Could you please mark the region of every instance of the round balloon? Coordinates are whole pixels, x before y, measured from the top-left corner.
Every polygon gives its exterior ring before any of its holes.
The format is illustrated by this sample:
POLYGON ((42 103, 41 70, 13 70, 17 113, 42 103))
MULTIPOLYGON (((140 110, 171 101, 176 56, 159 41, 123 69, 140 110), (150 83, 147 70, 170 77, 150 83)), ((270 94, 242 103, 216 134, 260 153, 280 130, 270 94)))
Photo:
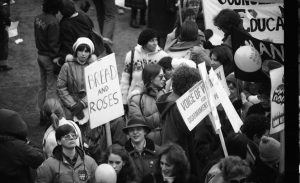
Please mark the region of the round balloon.
POLYGON ((107 164, 102 164, 98 166, 95 171, 95 178, 97 183, 116 183, 117 179, 117 175, 114 169, 111 165, 107 164))
POLYGON ((258 71, 261 67, 262 63, 261 58, 259 53, 254 47, 250 46, 241 46, 241 47, 237 49, 234 55, 234 60, 237 67, 241 70, 245 72, 253 72, 258 71))

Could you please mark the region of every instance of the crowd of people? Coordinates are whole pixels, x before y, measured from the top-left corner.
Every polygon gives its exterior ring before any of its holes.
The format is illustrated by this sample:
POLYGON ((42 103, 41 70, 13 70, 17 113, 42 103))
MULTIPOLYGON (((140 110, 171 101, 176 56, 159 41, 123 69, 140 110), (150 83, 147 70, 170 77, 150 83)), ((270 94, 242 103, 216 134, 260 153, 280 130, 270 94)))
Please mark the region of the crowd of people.
MULTIPOLYGON (((136 28, 140 25, 148 25, 137 37, 137 45, 125 55, 120 82, 120 86, 125 115, 110 122, 112 133, 112 145, 107 145, 106 133, 104 125, 91 129, 88 117, 88 103, 85 89, 84 68, 111 52, 110 45, 114 42, 113 35, 116 7, 110 0, 93 0, 96 7, 101 34, 95 33, 93 22, 86 13, 91 5, 86 1, 74 0, 43 0, 42 7, 43 13, 34 18, 34 34, 38 54, 37 61, 39 66, 41 83, 38 95, 38 105, 40 112, 40 125, 46 127, 43 139, 43 149, 36 148, 28 138, 28 126, 17 112, 6 109, 0 109, 0 176, 7 182, 35 182, 39 183, 62 182, 135 183, 240 183, 244 182, 257 183, 283 182, 284 173, 279 171, 279 164, 281 156, 279 137, 270 133, 270 82, 246 82, 235 77, 231 40, 232 29, 236 28, 248 34, 244 29, 239 14, 229 9, 224 9, 212 20, 217 27, 224 32, 223 45, 214 45, 208 40, 214 32, 204 28, 201 0, 158 0, 125 0, 125 6, 131 7, 130 26, 136 28), (202 79, 197 65, 204 62, 208 71, 223 66, 227 84, 230 92, 229 98, 243 122, 239 133, 234 131, 221 104, 217 108, 228 156, 224 154, 219 136, 214 129, 211 119, 207 115, 191 132, 187 127, 176 104, 177 100, 202 79), (59 11, 63 17, 60 21, 55 17, 59 11), (138 24, 137 11, 140 10, 140 19, 138 24)), ((1 0, 0 15, 8 19, 0 19, 0 41, 6 39, 6 27, 10 23, 1 0)), ((7 52, 1 52, 0 60, 7 60, 7 52)), ((11 70, 6 64, 0 66, 1 71, 11 70)))

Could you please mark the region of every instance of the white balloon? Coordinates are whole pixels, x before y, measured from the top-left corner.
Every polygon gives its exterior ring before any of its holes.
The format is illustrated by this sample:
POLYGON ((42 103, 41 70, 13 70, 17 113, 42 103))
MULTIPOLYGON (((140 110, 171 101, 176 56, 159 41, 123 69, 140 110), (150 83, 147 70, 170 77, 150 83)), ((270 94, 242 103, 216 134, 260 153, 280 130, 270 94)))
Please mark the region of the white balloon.
POLYGON ((107 164, 102 164, 98 166, 95 171, 95 175, 96 183, 116 183, 117 179, 117 175, 114 169, 111 165, 107 164))
POLYGON ((234 59, 235 63, 239 69, 245 72, 253 72, 257 71, 261 68, 262 64, 261 58, 259 53, 254 47, 250 46, 241 46, 241 47, 237 49, 234 55, 234 59))

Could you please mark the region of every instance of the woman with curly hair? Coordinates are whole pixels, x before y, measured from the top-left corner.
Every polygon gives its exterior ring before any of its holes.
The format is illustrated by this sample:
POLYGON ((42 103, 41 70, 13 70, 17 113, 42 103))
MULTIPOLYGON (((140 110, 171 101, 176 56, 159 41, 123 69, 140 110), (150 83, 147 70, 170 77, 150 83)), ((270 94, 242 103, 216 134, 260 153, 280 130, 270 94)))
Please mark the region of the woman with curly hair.
POLYGON ((125 148, 118 144, 112 144, 112 145, 108 147, 103 157, 103 162, 109 164, 113 167, 117 174, 117 183, 137 183, 137 175, 136 168, 131 158, 125 148))
POLYGON ((185 152, 182 148, 182 147, 174 143, 168 143, 162 147, 163 151, 160 153, 159 158, 160 162, 157 166, 157 172, 154 174, 149 174, 144 177, 141 182, 142 183, 161 183, 165 182, 172 183, 190 183, 197 182, 195 177, 190 175, 190 164, 185 152))
POLYGON ((210 51, 211 67, 212 65, 213 69, 217 69, 219 66, 223 65, 225 77, 229 75, 230 73, 234 72, 234 66, 232 50, 227 46, 223 45, 220 45, 215 47, 210 51))

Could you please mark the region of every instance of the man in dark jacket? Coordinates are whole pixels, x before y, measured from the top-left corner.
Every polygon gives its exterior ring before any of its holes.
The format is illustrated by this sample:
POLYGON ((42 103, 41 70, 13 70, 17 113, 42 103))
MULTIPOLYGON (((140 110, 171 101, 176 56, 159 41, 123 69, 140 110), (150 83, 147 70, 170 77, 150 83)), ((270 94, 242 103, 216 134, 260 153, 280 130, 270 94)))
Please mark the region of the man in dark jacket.
POLYGON ((44 159, 42 151, 36 147, 33 146, 27 139, 28 128, 26 124, 19 114, 14 111, 9 110, 5 109, 0 109, 0 170, 1 182, 10 183, 26 183, 33 182, 33 178, 31 177, 30 168, 35 169, 44 161, 44 159))
POLYGON ((161 1, 153 0, 149 0, 148 5, 148 16, 147 27, 150 28, 154 29, 158 34, 158 43, 161 48, 164 48, 166 40, 168 34, 173 31, 177 17, 176 18, 177 13, 177 9, 176 4, 177 0, 159 0, 161 1))
POLYGON ((172 78, 173 82, 172 84, 173 92, 165 94, 158 98, 157 102, 157 106, 162 118, 162 144, 167 144, 165 143, 171 142, 179 144, 185 151, 188 158, 191 164, 192 174, 197 175, 197 171, 196 154, 194 147, 194 142, 195 130, 189 131, 182 117, 176 104, 176 100, 191 88, 195 84, 201 80, 200 75, 197 69, 186 66, 181 66, 176 69, 174 73, 172 78))
POLYGON ((56 85, 57 77, 54 73, 55 67, 58 60, 58 53, 60 48, 59 35, 59 23, 57 18, 55 17, 58 12, 58 9, 60 4, 60 0, 45 0, 43 3, 43 13, 35 17, 34 24, 34 31, 36 47, 38 50, 38 57, 37 59, 40 71, 40 86, 38 96, 38 107, 40 111, 40 124, 43 125, 45 120, 43 118, 42 112, 42 108, 46 98, 52 97, 56 97, 56 85))

